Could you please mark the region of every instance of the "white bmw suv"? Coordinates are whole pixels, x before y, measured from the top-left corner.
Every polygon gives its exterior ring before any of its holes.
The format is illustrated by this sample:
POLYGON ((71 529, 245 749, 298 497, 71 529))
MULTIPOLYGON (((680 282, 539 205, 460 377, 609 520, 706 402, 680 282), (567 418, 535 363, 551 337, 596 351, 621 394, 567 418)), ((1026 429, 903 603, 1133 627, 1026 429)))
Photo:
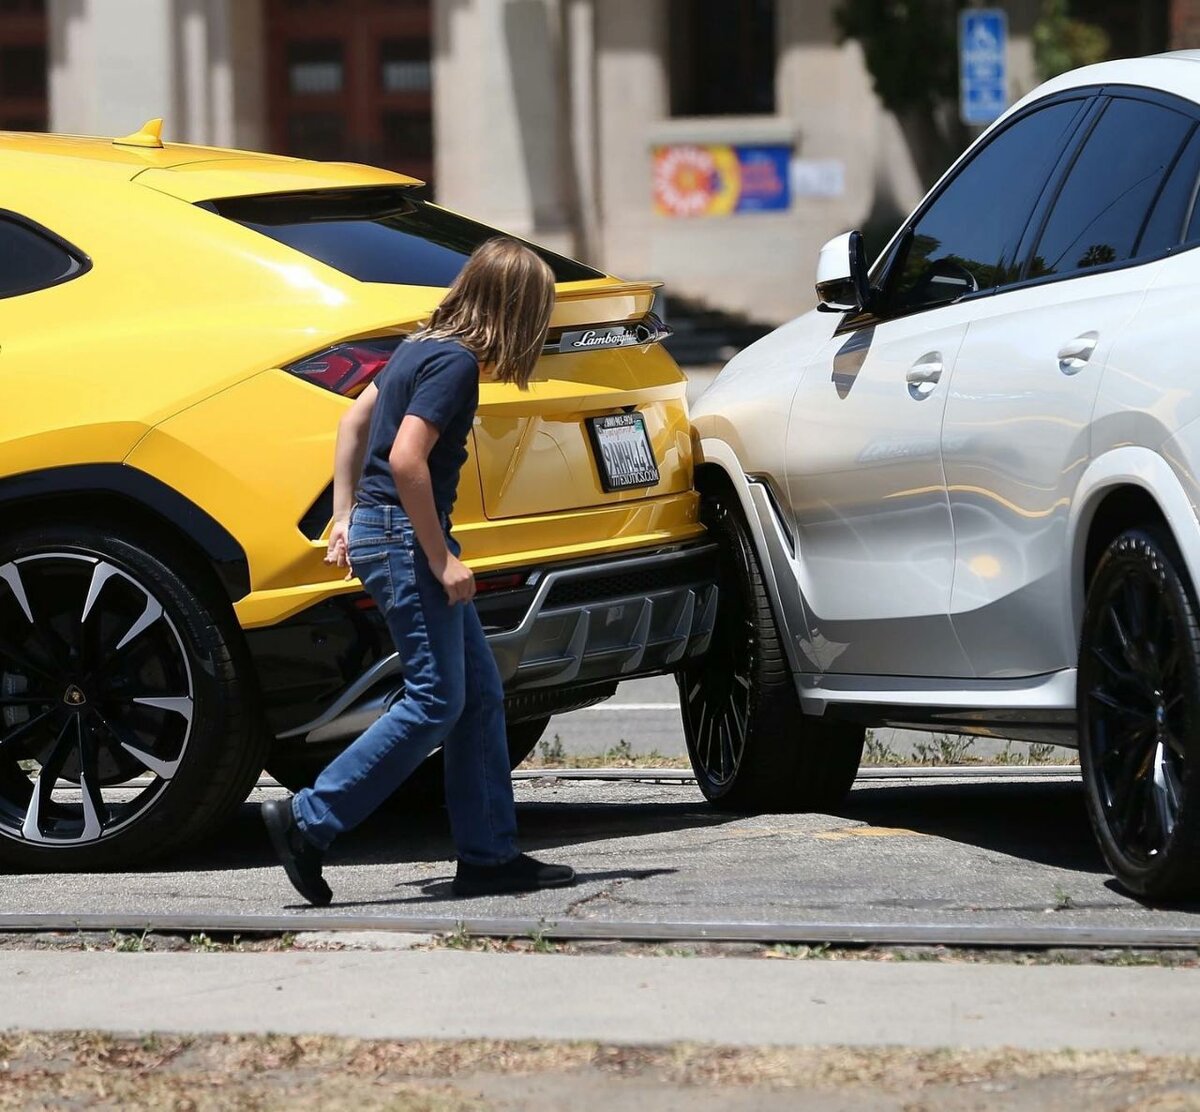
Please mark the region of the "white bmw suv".
POLYGON ((1079 745, 1091 819, 1108 863, 1124 887, 1151 900, 1200 891, 1200 377, 1200 51, 1097 65, 1057 78, 1026 97, 974 144, 934 188, 868 271, 857 232, 832 241, 818 260, 818 310, 792 321, 734 358, 693 412, 709 520, 725 551, 723 601, 711 653, 679 676, 692 763, 710 800, 739 808, 829 806, 856 776, 865 725, 888 724, 1079 745))

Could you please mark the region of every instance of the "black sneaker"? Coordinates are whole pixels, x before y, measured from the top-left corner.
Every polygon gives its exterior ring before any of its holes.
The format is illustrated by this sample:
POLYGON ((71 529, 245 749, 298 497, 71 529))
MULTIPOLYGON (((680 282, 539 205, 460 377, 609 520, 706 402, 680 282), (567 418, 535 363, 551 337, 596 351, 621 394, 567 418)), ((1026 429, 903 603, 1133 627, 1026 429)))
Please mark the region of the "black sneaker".
POLYGON ((331 902, 332 892, 322 875, 322 852, 305 838, 296 824, 289 799, 273 800, 262 804, 261 812, 273 847, 294 887, 304 899, 314 906, 325 907, 331 902))
POLYGON ((567 866, 543 863, 525 854, 521 854, 510 861, 500 865, 482 866, 459 860, 452 887, 454 894, 461 896, 477 896, 524 892, 542 889, 571 886, 576 882, 576 875, 573 869, 567 866))

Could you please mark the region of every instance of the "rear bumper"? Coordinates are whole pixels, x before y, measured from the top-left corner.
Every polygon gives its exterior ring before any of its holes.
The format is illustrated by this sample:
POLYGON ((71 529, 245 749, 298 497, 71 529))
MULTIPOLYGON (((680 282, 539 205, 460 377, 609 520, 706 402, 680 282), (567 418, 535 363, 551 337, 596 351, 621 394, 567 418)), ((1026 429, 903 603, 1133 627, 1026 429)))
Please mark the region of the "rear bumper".
MULTIPOLYGON (((704 543, 632 557, 553 567, 531 573, 526 586, 509 599, 480 597, 479 608, 508 695, 546 693, 546 708, 555 706, 554 692, 594 691, 607 682, 674 671, 687 659, 705 652, 711 639, 717 610, 716 546, 704 543)), ((399 657, 393 652, 379 660, 346 686, 318 716, 278 733, 278 738, 303 743, 329 742, 352 738, 388 709, 404 688, 399 657)))

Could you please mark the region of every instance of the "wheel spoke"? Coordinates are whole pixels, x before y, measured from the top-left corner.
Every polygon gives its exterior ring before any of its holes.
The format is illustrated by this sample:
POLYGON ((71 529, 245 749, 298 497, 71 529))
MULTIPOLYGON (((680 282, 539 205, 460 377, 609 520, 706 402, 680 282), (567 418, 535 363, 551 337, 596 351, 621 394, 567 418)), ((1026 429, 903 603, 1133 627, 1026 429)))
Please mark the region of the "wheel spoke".
POLYGON ((29 653, 4 634, 0 634, 0 658, 11 662, 11 666, 17 671, 36 676, 41 679, 52 681, 56 679, 53 672, 53 661, 49 666, 29 655, 29 653))
POLYGON ((121 748, 156 776, 165 781, 169 781, 175 776, 183 756, 167 761, 146 751, 134 733, 123 725, 108 718, 96 711, 97 716, 105 728, 117 741, 121 748))
POLYGON ((730 721, 731 714, 722 719, 721 732, 721 737, 727 748, 729 769, 731 774, 736 772, 738 768, 738 752, 735 746, 733 727, 730 721))
POLYGON ((115 575, 119 575, 119 570, 107 563, 97 561, 94 567, 87 594, 79 620, 81 625, 86 622, 106 582, 115 575))
POLYGON ((1168 748, 1180 758, 1184 760, 1188 759, 1186 749, 1182 741, 1174 731, 1169 729, 1162 730, 1162 738, 1168 748))
POLYGON ((1093 700, 1117 714, 1129 719, 1135 719, 1141 721, 1154 722, 1153 715, 1146 709, 1132 707, 1100 688, 1092 688, 1089 695, 1093 700))
POLYGON ((1144 589, 1145 583, 1142 577, 1137 575, 1130 575, 1125 578, 1123 592, 1126 602, 1126 609, 1128 616, 1128 631, 1130 643, 1143 640, 1146 634, 1146 615, 1144 589))
POLYGON ((1111 786, 1109 792, 1111 800, 1110 809, 1115 813, 1121 813, 1123 823, 1126 817, 1123 813, 1131 795, 1135 793, 1136 786, 1149 769, 1151 756, 1153 751, 1151 745, 1144 743, 1130 744, 1119 749, 1114 749, 1105 755, 1106 763, 1118 762, 1118 766, 1110 781, 1111 786))
POLYGON ((43 833, 41 827, 42 812, 48 808, 54 787, 75 742, 71 735, 73 726, 78 729, 78 718, 67 719, 60 730, 49 757, 43 765, 33 783, 33 788, 21 831, 27 841, 44 842, 49 840, 43 833))
POLYGON ((47 710, 14 727, 7 733, 0 737, 0 759, 10 760, 19 759, 18 746, 20 742, 36 733, 52 716, 54 710, 47 710))
POLYGON ((1174 830, 1179 808, 1178 785, 1174 778, 1163 744, 1159 742, 1156 746, 1153 764, 1153 797, 1157 819, 1164 843, 1169 839, 1174 830))
POLYGON ((1128 669, 1120 667, 1116 662, 1111 659, 1107 651, 1099 647, 1093 647, 1092 654, 1100 663, 1108 673, 1120 683, 1132 686, 1140 686, 1136 675, 1128 669))
POLYGON ((91 743, 83 726, 82 716, 76 715, 75 719, 77 751, 80 768, 81 803, 83 815, 83 828, 79 841, 94 841, 101 836, 107 815, 107 808, 101 791, 96 746, 91 743))
POLYGON ((1145 777, 1134 774, 1122 778, 1114 788, 1112 808, 1113 819, 1126 838, 1130 836, 1129 824, 1134 815, 1137 805, 1145 803, 1145 777))
POLYGON ((9 588, 29 624, 34 625, 34 619, 28 598, 17 565, 11 562, 0 566, 0 581, 4 582, 9 588))
POLYGON ((9 706, 15 707, 36 706, 52 706, 58 701, 51 697, 22 694, 6 694, 0 693, 0 707, 9 706))
POLYGON ((184 718, 190 727, 192 720, 194 701, 190 696, 181 696, 179 697, 133 697, 132 702, 139 705, 147 706, 176 714, 184 718))
MULTIPOLYGON (((1132 648, 1131 638, 1125 628, 1121 617, 1118 613, 1115 603, 1110 603, 1108 611, 1109 624, 1115 636, 1126 663, 1130 664, 1130 655, 1132 648)), ((1127 673, 1132 677, 1133 673, 1127 673)))
POLYGON ((112 652, 119 652, 127 645, 162 617, 164 612, 162 606, 151 596, 147 592, 146 599, 146 605, 141 616, 134 623, 114 648, 112 652))

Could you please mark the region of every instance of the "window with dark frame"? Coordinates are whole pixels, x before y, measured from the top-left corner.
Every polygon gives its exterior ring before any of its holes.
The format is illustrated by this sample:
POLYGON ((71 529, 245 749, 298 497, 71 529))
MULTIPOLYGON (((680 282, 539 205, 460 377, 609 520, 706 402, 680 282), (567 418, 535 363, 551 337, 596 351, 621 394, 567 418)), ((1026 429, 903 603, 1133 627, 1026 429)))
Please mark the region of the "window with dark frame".
POLYGON ((36 292, 48 288, 77 275, 85 269, 85 261, 74 256, 62 245, 23 221, 0 213, 0 299, 36 292))
POLYGON ((777 4, 772 0, 670 0, 670 115, 679 117, 773 114, 776 110, 777 4))

